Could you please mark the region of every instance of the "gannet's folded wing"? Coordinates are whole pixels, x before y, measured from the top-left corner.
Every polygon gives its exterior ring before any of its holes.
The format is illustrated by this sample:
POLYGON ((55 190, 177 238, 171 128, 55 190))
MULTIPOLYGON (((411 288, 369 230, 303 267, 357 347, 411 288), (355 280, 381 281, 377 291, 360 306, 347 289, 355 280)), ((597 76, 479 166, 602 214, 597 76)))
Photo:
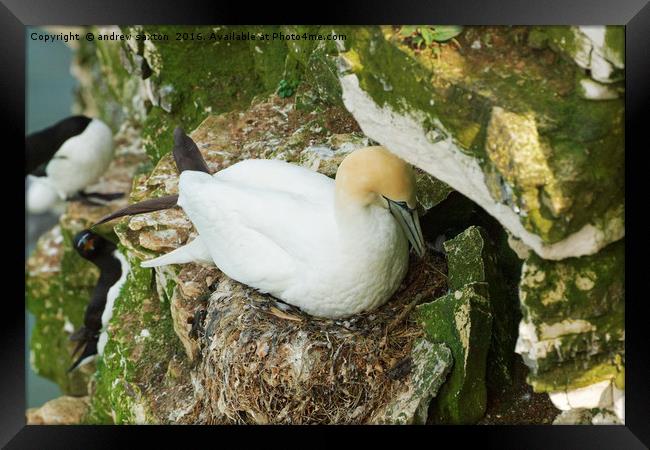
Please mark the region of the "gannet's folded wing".
POLYGON ((334 180, 322 174, 304 167, 279 160, 250 159, 239 162, 212 175, 219 180, 236 183, 259 189, 278 191, 295 194, 319 202, 326 202, 334 186, 334 180))
POLYGON ((324 243, 314 238, 319 233, 314 227, 331 227, 325 205, 311 202, 303 197, 280 191, 253 188, 239 183, 224 181, 201 172, 186 171, 181 174, 179 185, 179 203, 195 226, 216 265, 227 275, 236 280, 265 292, 275 293, 283 290, 300 276, 300 265, 324 243))

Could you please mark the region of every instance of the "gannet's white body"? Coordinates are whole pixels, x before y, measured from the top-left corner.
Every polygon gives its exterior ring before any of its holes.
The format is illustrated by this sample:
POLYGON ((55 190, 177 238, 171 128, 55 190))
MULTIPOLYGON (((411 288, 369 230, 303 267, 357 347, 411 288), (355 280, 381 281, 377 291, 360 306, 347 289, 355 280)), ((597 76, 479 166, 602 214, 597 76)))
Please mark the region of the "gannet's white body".
POLYGON ((108 125, 97 119, 93 119, 88 124, 83 132, 67 139, 53 156, 47 165, 45 170, 46 176, 40 177, 29 175, 30 183, 27 196, 27 209, 33 213, 42 213, 52 208, 58 203, 76 194, 99 179, 109 166, 113 156, 113 150, 112 133, 108 125))
MULTIPOLYGON (((373 309, 385 303, 398 288, 407 271, 409 241, 389 207, 389 198, 372 192, 371 179, 354 171, 364 165, 364 150, 388 160, 387 178, 405 176, 388 187, 388 194, 402 195, 410 204, 410 213, 415 215, 415 232, 421 245, 422 239, 414 207, 413 181, 411 172, 403 162, 380 147, 358 150, 357 161, 348 162, 347 176, 340 175, 347 162, 342 163, 336 182, 326 176, 302 167, 275 160, 245 160, 212 175, 196 171, 185 171, 180 174, 178 202, 197 229, 199 236, 187 245, 160 257, 141 264, 146 267, 194 261, 214 264, 229 277, 298 307, 312 315, 333 318, 343 317, 373 309)), ((380 171, 384 168, 378 160, 380 171)), ((424 247, 417 247, 420 254, 424 247)))

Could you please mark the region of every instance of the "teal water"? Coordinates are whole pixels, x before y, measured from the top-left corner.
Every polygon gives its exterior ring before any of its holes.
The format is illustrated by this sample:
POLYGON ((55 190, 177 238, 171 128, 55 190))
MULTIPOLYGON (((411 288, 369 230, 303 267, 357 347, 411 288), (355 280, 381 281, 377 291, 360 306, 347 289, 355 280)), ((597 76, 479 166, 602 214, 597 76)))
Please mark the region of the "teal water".
MULTIPOLYGON (((63 42, 44 43, 40 41, 32 41, 29 37, 31 32, 40 28, 26 27, 26 65, 26 132, 29 133, 46 127, 70 115, 74 99, 74 90, 77 83, 70 71, 73 54, 72 50, 63 42)), ((45 402, 62 394, 58 385, 36 374, 29 365, 29 348, 25 349, 26 368, 26 407, 40 406, 45 402)), ((27 215, 26 220, 26 233, 25 258, 32 251, 38 236, 56 223, 57 218, 49 213, 39 215, 27 215)), ((26 342, 29 341, 35 320, 33 316, 26 311, 26 342)))

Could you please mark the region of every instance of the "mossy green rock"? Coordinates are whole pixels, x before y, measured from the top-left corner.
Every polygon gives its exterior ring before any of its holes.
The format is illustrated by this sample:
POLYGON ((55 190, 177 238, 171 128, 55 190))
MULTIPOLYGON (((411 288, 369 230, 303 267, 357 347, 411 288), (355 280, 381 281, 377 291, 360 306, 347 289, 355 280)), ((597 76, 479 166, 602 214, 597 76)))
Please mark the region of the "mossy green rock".
POLYGON ((425 172, 417 169, 415 173, 417 190, 417 200, 419 204, 424 210, 426 212, 447 198, 447 196, 454 190, 446 184, 436 178, 425 172))
POLYGON ((448 264, 449 273, 448 277, 450 289, 459 289, 467 284, 477 282, 484 282, 489 283, 491 275, 496 272, 497 266, 497 261, 495 253, 489 238, 486 233, 482 228, 475 226, 471 226, 454 238, 444 243, 448 264))
POLYGON ((30 363, 36 373, 58 384, 64 394, 79 396, 86 394, 89 375, 86 371, 78 370, 68 374, 67 371, 74 361, 72 354, 74 343, 69 341, 70 335, 82 325, 85 308, 91 295, 99 273, 92 264, 84 260, 72 250, 71 240, 76 231, 58 226, 40 238, 35 250, 28 261, 26 273, 26 297, 27 309, 36 317, 36 323, 29 341, 30 351, 30 363))
MULTIPOLYGON (((292 97, 303 80, 315 94, 317 101, 329 105, 341 105, 341 97, 335 64, 336 50, 331 41, 265 39, 261 37, 281 33, 330 33, 326 27, 237 26, 144 26, 140 27, 122 27, 122 33, 133 35, 142 34, 168 35, 169 40, 162 40, 116 44, 119 48, 119 57, 123 67, 113 69, 116 51, 114 45, 106 58, 100 58, 99 62, 108 72, 126 74, 138 85, 138 92, 111 90, 124 105, 139 105, 136 109, 143 124, 143 134, 145 149, 154 163, 171 150, 172 132, 176 126, 194 130, 208 115, 248 109, 253 99, 274 93, 281 87, 281 96, 292 97), (255 36, 256 39, 237 39, 243 34, 255 36), (143 71, 143 65, 149 69, 143 71)), ((98 55, 106 53, 98 49, 98 55)), ((108 83, 109 88, 117 83, 108 83)))
POLYGON ((444 243, 447 257, 449 286, 451 290, 461 289, 465 285, 473 283, 486 283, 485 293, 481 292, 490 302, 493 319, 492 326, 492 335, 488 360, 488 381, 491 387, 502 388, 511 383, 511 371, 519 317, 517 296, 506 289, 506 282, 501 272, 496 249, 483 228, 472 226, 454 238, 444 243))
POLYGON ((623 81, 624 76, 623 72, 625 53, 624 26, 547 26, 545 27, 534 27, 531 31, 528 40, 529 45, 535 48, 542 48, 547 45, 581 67, 590 70, 590 77, 602 83, 611 83, 623 81))
MULTIPOLYGON (((84 114, 91 117, 98 117, 110 126, 114 133, 127 118, 142 118, 145 113, 143 101, 138 101, 141 97, 141 85, 139 77, 131 76, 125 64, 128 47, 124 42, 112 40, 97 40, 89 41, 84 39, 80 41, 73 60, 72 69, 79 83, 76 93, 76 103, 74 107, 75 112, 84 114)), ((119 32, 118 27, 98 27, 92 26, 83 28, 82 34, 90 32, 96 36, 102 33, 119 32)))
POLYGON ((603 380, 616 378, 624 366, 624 313, 625 309, 624 298, 625 276, 624 272, 625 244, 624 240, 608 246, 596 255, 568 259, 557 262, 545 261, 532 254, 523 265, 520 298, 523 315, 517 349, 531 370, 529 380, 537 392, 580 388, 603 380))
POLYGON ((437 56, 427 52, 416 52, 403 42, 394 27, 338 27, 337 31, 348 35, 340 64, 344 102, 367 135, 470 198, 499 220, 507 229, 545 258, 556 259, 593 253, 624 235, 623 144, 623 97, 598 102, 583 98, 574 81, 585 70, 574 62, 556 54, 550 49, 532 49, 526 42, 527 28, 485 27, 468 27, 457 37, 460 47, 445 43, 437 56))
POLYGON ((334 41, 313 39, 319 35, 325 36, 333 32, 333 27, 312 25, 308 26, 296 26, 286 25, 281 27, 281 31, 287 35, 292 34, 300 36, 299 40, 285 40, 288 52, 286 60, 284 76, 286 81, 303 81, 311 86, 317 99, 324 103, 336 106, 342 106, 341 95, 341 88, 338 78, 338 71, 336 67, 336 60, 338 52, 334 41))
MULTIPOLYGON (((150 104, 143 126, 146 152, 154 162, 171 150, 173 128, 177 126, 192 130, 210 113, 216 113, 246 108, 257 94, 274 91, 280 81, 286 48, 280 47, 272 41, 260 41, 253 45, 247 41, 233 39, 207 40, 211 32, 226 36, 231 33, 256 32, 248 27, 227 26, 211 27, 145 26, 141 28, 124 29, 130 32, 156 33, 169 35, 169 41, 157 41, 142 49, 142 56, 148 61, 153 73, 144 82, 148 96, 144 100, 150 104), (203 38, 198 40, 199 32, 203 38), (181 39, 176 39, 179 32, 181 39)), ((129 47, 130 53, 136 55, 141 49, 129 47)))
POLYGON ((439 423, 470 424, 479 420, 485 412, 487 396, 485 380, 487 355, 490 344, 492 318, 489 301, 469 285, 431 302, 416 307, 415 316, 432 342, 446 344, 451 350, 454 362, 452 370, 437 396, 433 407, 432 420, 439 423))
POLYGON ((176 359, 184 360, 184 352, 181 344, 173 329, 168 294, 163 290, 160 297, 154 288, 153 270, 140 268, 140 260, 128 255, 130 269, 127 278, 116 300, 111 320, 108 327, 109 339, 102 357, 98 364, 90 406, 86 422, 94 424, 129 424, 158 423, 160 419, 150 410, 156 403, 155 396, 163 393, 159 384, 158 389, 150 389, 156 382, 166 387, 170 384, 163 381, 169 377, 167 364, 176 359))
POLYGON ((421 339, 414 344, 412 355, 414 370, 409 389, 393 400, 374 416, 370 423, 389 424, 424 424, 427 419, 429 405, 444 382, 453 362, 451 351, 445 344, 438 343, 434 344, 425 339, 421 339))

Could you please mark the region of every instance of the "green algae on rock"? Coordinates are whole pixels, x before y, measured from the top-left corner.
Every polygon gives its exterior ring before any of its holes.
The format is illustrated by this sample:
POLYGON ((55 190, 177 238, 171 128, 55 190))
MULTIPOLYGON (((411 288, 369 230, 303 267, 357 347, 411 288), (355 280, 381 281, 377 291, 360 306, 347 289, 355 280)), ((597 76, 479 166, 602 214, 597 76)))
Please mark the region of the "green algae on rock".
MULTIPOLYGON (((228 39, 230 33, 250 32, 258 37, 267 34, 292 32, 291 27, 267 26, 242 27, 238 26, 199 27, 140 26, 136 27, 123 27, 123 32, 132 34, 145 33, 165 34, 181 38, 160 41, 130 42, 121 46, 119 57, 132 79, 139 79, 137 96, 121 96, 122 102, 138 104, 142 114, 144 142, 147 153, 154 163, 171 150, 172 129, 179 125, 187 129, 193 129, 210 114, 245 110, 255 98, 266 96, 280 89, 282 96, 291 97, 303 80, 312 87, 319 102, 340 107, 340 88, 336 74, 334 54, 336 50, 331 41, 324 41, 316 45, 314 41, 306 40, 299 41, 266 39, 246 40, 228 39), (140 68, 144 62, 150 69, 145 75, 140 68), (221 36, 221 39, 208 39, 209 35, 221 36)), ((308 33, 329 32, 325 27, 302 27, 308 33)))
POLYGON ((453 189, 441 181, 420 169, 416 169, 415 171, 417 198, 418 203, 423 209, 425 213, 438 204, 447 198, 453 189))
MULTIPOLYGON (((595 255, 567 259, 559 262, 545 261, 532 254, 524 263, 520 288, 520 299, 523 313, 516 349, 530 369, 529 380, 536 392, 550 392, 552 400, 556 393, 565 392, 569 395, 576 390, 583 390, 603 382, 611 382, 613 386, 606 388, 623 390, 624 386, 621 382, 625 364, 624 289, 624 239, 607 247, 595 255)), ((594 391, 591 407, 600 406, 601 393, 594 391)))
POLYGON ((78 256, 71 248, 71 238, 75 234, 58 226, 39 239, 35 250, 27 262, 26 273, 26 297, 27 309, 36 317, 36 324, 29 340, 30 352, 30 363, 36 373, 57 383, 65 394, 77 396, 86 394, 90 373, 85 370, 78 370, 68 375, 67 371, 74 361, 71 355, 74 345, 69 339, 73 332, 80 327, 83 322, 84 310, 99 274, 95 267, 78 256))
POLYGON ((445 344, 433 344, 424 338, 415 343, 412 352, 413 365, 415 368, 412 383, 407 390, 384 407, 378 410, 371 419, 371 423, 390 424, 425 424, 427 419, 429 405, 444 382, 453 362, 451 351, 445 344))
MULTIPOLYGON (((141 100, 143 96, 143 88, 139 77, 131 76, 132 69, 126 61, 127 49, 126 44, 120 41, 100 40, 80 40, 76 49, 71 70, 79 82, 79 86, 76 91, 76 103, 73 108, 75 113, 84 114, 91 117, 98 117, 108 124, 114 132, 129 118, 143 118, 146 113, 144 104, 141 100)), ((95 34, 113 31, 120 32, 118 27, 100 27, 87 27, 83 30, 84 34, 88 32, 95 34)))
POLYGON ((545 261, 533 255, 524 263, 520 288, 520 299, 523 313, 517 350, 531 369, 530 382, 537 391, 549 391, 578 388, 613 377, 619 372, 624 352, 624 240, 607 247, 596 255, 555 262, 545 261), (597 368, 588 376, 584 375, 597 368))
POLYGON ((446 44, 438 58, 415 53, 395 40, 395 31, 390 27, 342 28, 348 36, 339 67, 344 102, 366 134, 403 158, 430 173, 479 204, 500 221, 502 225, 544 258, 555 259, 591 254, 623 236, 623 186, 623 103, 622 99, 595 102, 581 97, 574 88, 573 81, 582 68, 571 61, 554 57, 552 50, 533 50, 506 28, 468 27, 458 37, 462 51, 446 44), (471 45, 488 36, 499 45, 471 45), (515 152, 521 142, 527 142, 528 153, 515 152), (508 162, 516 161, 521 173, 513 172, 508 162), (504 129, 509 123, 519 123, 520 127, 504 129), (537 167, 534 178, 526 172, 537 167), (517 120, 498 120, 507 116, 517 120))
MULTIPOLYGON (((146 151, 154 162, 171 150, 172 132, 176 125, 192 130, 210 113, 216 113, 247 108, 255 95, 270 91, 279 83, 280 72, 273 64, 283 65, 282 55, 275 55, 279 51, 272 40, 256 44, 260 54, 245 40, 193 40, 189 37, 180 40, 158 41, 152 43, 145 57, 152 60, 153 75, 143 82, 149 87, 147 99, 151 102, 152 106, 144 121, 143 130, 146 151), (165 86, 169 86, 166 91, 173 92, 168 105, 162 108, 161 95, 165 86), (265 52, 270 52, 272 57, 265 57, 265 52), (269 81, 265 82, 262 76, 268 77, 269 81)), ((145 33, 164 33, 174 37, 178 32, 190 35, 217 33, 241 32, 245 28, 236 26, 212 27, 194 27, 145 26, 140 29, 145 33)))
POLYGON ((115 302, 112 317, 108 327, 109 339, 103 355, 98 364, 91 393, 90 410, 85 423, 141 424, 146 423, 165 423, 165 418, 156 414, 159 402, 183 402, 187 395, 186 385, 174 379, 166 384, 168 364, 184 352, 171 325, 169 298, 159 298, 156 291, 152 290, 153 271, 139 267, 140 260, 130 256, 126 252, 130 267, 128 276, 115 302))
POLYGON ((441 388, 433 406, 433 421, 438 423, 471 424, 479 420, 485 412, 487 397, 487 393, 485 381, 487 356, 490 343, 492 320, 489 301, 477 292, 474 286, 466 286, 431 302, 418 305, 415 312, 417 321, 424 330, 428 338, 435 343, 443 343, 451 349, 454 364, 446 382, 441 388))
POLYGON ((487 284, 487 289, 480 293, 489 300, 491 307, 492 319, 492 334, 490 348, 488 356, 488 366, 487 379, 490 386, 496 388, 501 388, 511 383, 511 373, 517 329, 518 312, 517 307, 517 297, 507 291, 504 278, 500 271, 496 249, 487 234, 482 228, 472 226, 454 238, 444 243, 448 263, 449 289, 454 290, 459 289, 468 284, 476 283, 487 284))
MULTIPOLYGON (((553 42, 529 46, 536 30, 526 39, 527 30, 468 26, 458 38, 461 47, 442 46, 438 56, 414 52, 398 43, 391 27, 347 29, 348 35, 339 65, 344 102, 367 135, 478 203, 516 237, 535 252, 538 259, 556 260, 585 255, 599 256, 608 245, 624 237, 623 162, 623 101, 619 93, 623 62, 601 42, 601 30, 578 29, 593 51, 594 61, 577 61, 565 57, 553 42), (585 80, 584 68, 596 69, 595 79, 585 80), (601 71, 601 55, 614 69, 601 71), (607 91, 597 83, 609 83, 607 91)), ((619 373, 608 349, 619 347, 623 325, 615 319, 610 328, 604 323, 597 324, 605 333, 586 371, 580 353, 595 346, 585 334, 564 337, 569 354, 555 352, 565 363, 559 367, 554 356, 540 359, 541 370, 529 378, 537 390, 553 391, 574 384, 584 385, 619 373)), ((572 321, 573 315, 559 304, 557 321, 572 321)), ((580 304, 580 294, 568 289, 569 303, 580 304)), ((607 299, 610 294, 598 291, 593 298, 607 299)), ((603 28, 605 36, 617 34, 617 29, 603 28)), ((597 319, 608 324, 612 316, 597 319)), ((577 30, 559 26, 573 35, 577 30)), ((581 278, 580 284, 585 288, 589 283, 581 278)))
POLYGON ((541 48, 547 45, 574 62, 579 66, 590 71, 590 77, 601 83, 611 83, 623 80, 624 59, 625 55, 624 48, 624 28, 620 26, 604 26, 557 26, 535 27, 531 32, 529 38, 529 45, 536 48, 541 48))

